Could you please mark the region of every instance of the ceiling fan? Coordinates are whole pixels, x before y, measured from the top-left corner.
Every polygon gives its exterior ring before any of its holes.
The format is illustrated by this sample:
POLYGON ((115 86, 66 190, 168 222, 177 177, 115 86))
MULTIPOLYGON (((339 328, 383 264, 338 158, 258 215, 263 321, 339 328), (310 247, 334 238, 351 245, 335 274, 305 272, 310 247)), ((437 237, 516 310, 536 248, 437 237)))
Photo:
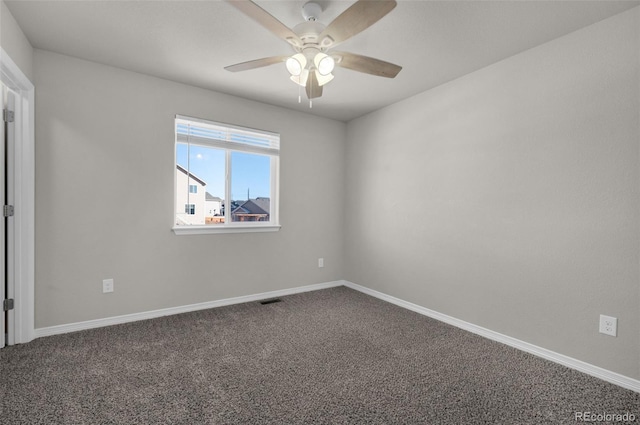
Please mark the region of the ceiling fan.
POLYGON ((227 71, 235 72, 248 70, 285 62, 292 81, 300 86, 304 87, 311 106, 311 99, 322 96, 323 86, 334 78, 332 71, 336 65, 345 68, 381 77, 394 78, 403 67, 377 59, 352 53, 331 50, 336 46, 371 26, 395 8, 397 4, 395 0, 358 0, 341 14, 326 27, 317 20, 323 9, 319 4, 311 1, 302 6, 302 15, 305 21, 290 29, 255 3, 247 0, 226 0, 230 4, 291 45, 295 53, 291 56, 273 56, 240 63, 225 67, 227 71))

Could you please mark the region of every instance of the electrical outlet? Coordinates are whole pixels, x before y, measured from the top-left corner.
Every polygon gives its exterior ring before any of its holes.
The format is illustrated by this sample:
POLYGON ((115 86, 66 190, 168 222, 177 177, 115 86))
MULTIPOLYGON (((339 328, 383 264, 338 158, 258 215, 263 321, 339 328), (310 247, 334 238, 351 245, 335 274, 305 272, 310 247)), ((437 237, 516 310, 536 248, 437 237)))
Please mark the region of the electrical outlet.
POLYGON ((600 315, 599 332, 605 334, 613 336, 617 336, 617 318, 609 316, 604 315, 600 315))
POLYGON ((322 258, 318 258, 318 266, 319 268, 323 268, 324 266, 324 259, 322 258))
POLYGON ((114 279, 104 279, 103 282, 103 293, 109 293, 114 291, 114 279))

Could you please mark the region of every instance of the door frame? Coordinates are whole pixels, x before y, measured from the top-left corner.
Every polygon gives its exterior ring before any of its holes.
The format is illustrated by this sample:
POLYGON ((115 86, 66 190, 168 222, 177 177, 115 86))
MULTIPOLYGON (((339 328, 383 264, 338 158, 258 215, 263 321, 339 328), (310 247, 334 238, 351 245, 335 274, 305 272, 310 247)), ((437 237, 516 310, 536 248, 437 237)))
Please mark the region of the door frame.
POLYGON ((13 188, 15 213, 13 217, 13 260, 13 281, 8 283, 8 293, 14 296, 14 312, 9 323, 9 344, 29 342, 34 339, 35 319, 35 291, 34 287, 35 267, 35 124, 34 116, 35 102, 35 87, 5 51, 0 46, 0 81, 16 93, 14 117, 14 134, 15 148, 11 159, 13 163, 13 188))

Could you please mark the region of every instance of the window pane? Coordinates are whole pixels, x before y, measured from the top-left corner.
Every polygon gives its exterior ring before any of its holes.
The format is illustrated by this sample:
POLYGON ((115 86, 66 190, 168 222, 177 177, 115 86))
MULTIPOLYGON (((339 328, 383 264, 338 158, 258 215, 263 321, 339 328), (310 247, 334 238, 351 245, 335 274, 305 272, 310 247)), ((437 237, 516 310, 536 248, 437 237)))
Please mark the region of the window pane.
POLYGON ((225 150, 186 143, 176 143, 176 225, 199 225, 224 223, 223 209, 225 186, 225 150))
POLYGON ((270 157, 265 155, 237 152, 231 152, 231 220, 235 222, 270 222, 270 188, 271 184, 270 157))

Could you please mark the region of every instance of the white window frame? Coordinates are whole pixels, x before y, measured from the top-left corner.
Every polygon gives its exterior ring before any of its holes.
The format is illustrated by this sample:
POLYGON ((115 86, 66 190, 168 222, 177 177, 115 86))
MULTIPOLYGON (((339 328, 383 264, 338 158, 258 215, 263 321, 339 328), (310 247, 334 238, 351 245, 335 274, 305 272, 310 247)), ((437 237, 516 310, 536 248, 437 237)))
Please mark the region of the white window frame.
POLYGON ((173 202, 174 206, 173 225, 172 230, 177 235, 260 232, 271 232, 278 231, 281 226, 279 222, 279 145, 280 135, 276 133, 231 125, 176 114, 175 120, 174 171, 177 163, 176 152, 178 143, 191 143, 223 150, 225 151, 225 224, 205 225, 175 225, 177 190, 177 181, 174 177, 174 195, 173 202), (229 195, 231 191, 231 152, 240 152, 251 153, 270 156, 270 201, 269 222, 232 222, 229 195), (224 136, 215 138, 194 136, 187 136, 178 133, 178 124, 185 124, 200 128, 211 129, 224 134, 224 136), (271 142, 267 145, 260 146, 256 144, 236 142, 234 137, 239 135, 262 136, 271 142))

